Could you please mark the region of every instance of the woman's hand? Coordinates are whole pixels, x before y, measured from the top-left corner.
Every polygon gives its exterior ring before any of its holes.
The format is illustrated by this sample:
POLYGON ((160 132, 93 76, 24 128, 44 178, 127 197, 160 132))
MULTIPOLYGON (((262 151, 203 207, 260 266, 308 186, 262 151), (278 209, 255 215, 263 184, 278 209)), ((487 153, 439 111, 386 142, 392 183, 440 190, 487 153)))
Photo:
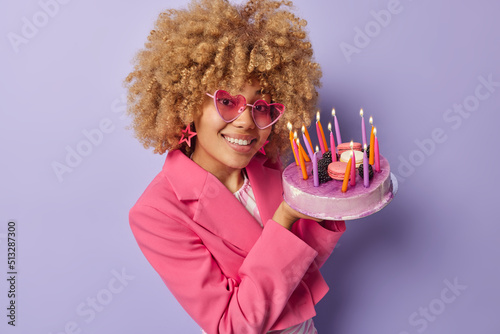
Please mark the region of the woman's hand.
POLYGON ((284 227, 290 230, 295 222, 299 219, 310 219, 318 222, 323 220, 317 218, 311 217, 303 214, 297 211, 292 208, 284 201, 282 201, 275 213, 272 219, 284 227))

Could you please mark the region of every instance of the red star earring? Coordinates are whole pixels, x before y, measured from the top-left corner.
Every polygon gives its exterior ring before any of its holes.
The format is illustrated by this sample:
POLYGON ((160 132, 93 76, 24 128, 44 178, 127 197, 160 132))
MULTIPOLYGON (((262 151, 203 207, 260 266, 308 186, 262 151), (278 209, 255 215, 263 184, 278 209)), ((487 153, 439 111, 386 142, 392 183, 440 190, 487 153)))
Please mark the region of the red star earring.
POLYGON ((179 140, 179 144, 186 142, 189 147, 191 147, 191 138, 192 138, 197 135, 197 133, 193 131, 191 131, 190 126, 191 128, 190 124, 188 124, 185 129, 181 131, 182 133, 181 139, 179 140))

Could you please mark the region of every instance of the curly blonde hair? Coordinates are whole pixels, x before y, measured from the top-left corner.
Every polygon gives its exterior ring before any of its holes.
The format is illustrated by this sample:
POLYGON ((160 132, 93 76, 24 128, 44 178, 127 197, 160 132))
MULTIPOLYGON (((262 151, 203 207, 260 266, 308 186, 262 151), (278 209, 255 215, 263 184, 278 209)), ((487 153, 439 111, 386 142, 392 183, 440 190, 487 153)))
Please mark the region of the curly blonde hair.
POLYGON ((181 131, 199 114, 207 92, 213 92, 218 89, 238 92, 252 77, 258 80, 263 90, 271 94, 272 100, 284 104, 286 108, 284 115, 273 127, 266 150, 268 157, 275 158, 290 148, 287 126, 289 121, 296 130, 304 123, 308 126, 315 111, 318 96, 317 89, 320 85, 321 71, 319 65, 312 60, 313 52, 304 29, 307 23, 282 6, 292 8, 292 1, 250 0, 244 5, 232 5, 226 0, 192 0, 187 9, 177 10, 173 9, 161 12, 143 48, 134 57, 134 70, 123 80, 128 92, 128 112, 133 118, 132 126, 138 139, 146 148, 153 147, 155 153, 163 154, 168 150, 180 149, 187 154, 195 146, 180 145, 181 131))

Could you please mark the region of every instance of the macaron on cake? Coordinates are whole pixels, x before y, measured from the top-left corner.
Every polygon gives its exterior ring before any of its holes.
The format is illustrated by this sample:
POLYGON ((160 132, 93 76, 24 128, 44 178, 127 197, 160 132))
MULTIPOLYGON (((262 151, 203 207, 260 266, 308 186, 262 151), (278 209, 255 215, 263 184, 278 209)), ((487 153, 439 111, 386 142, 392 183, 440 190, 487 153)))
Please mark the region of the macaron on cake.
POLYGON ((328 165, 328 174, 332 179, 342 181, 344 178, 345 173, 347 166, 347 162, 337 161, 333 162, 328 165))
MULTIPOLYGON (((356 167, 360 167, 358 166, 361 165, 363 161, 363 152, 355 150, 354 151, 356 163, 356 167)), ((343 162, 347 163, 351 157, 351 150, 347 151, 344 151, 340 156, 340 161, 343 162)))
MULTIPOLYGON (((342 143, 337 146, 338 154, 341 155, 345 152, 347 151, 351 151, 351 149, 350 143, 342 143)), ((353 142, 353 146, 352 149, 355 151, 362 151, 362 144, 357 142, 353 142)))

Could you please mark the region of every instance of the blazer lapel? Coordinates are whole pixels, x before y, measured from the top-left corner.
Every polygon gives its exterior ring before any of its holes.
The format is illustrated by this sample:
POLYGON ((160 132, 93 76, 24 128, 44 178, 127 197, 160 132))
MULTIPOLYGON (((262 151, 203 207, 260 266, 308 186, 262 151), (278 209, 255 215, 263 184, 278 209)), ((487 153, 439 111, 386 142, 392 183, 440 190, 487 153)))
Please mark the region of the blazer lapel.
POLYGON ((249 252, 261 234, 262 228, 256 220, 236 198, 216 177, 208 173, 202 194, 199 199, 197 208, 194 220, 222 238, 231 243, 239 248, 249 252))
POLYGON ((277 169, 267 167, 263 164, 266 162, 267 158, 258 155, 254 157, 246 168, 250 183, 252 187, 263 224, 265 225, 267 221, 273 217, 276 210, 283 199, 283 192, 281 180, 281 172, 277 169))
POLYGON ((263 230, 255 219, 236 198, 216 177, 199 166, 177 149, 168 153, 163 170, 180 202, 197 201, 193 221, 244 251, 249 252, 263 230))

